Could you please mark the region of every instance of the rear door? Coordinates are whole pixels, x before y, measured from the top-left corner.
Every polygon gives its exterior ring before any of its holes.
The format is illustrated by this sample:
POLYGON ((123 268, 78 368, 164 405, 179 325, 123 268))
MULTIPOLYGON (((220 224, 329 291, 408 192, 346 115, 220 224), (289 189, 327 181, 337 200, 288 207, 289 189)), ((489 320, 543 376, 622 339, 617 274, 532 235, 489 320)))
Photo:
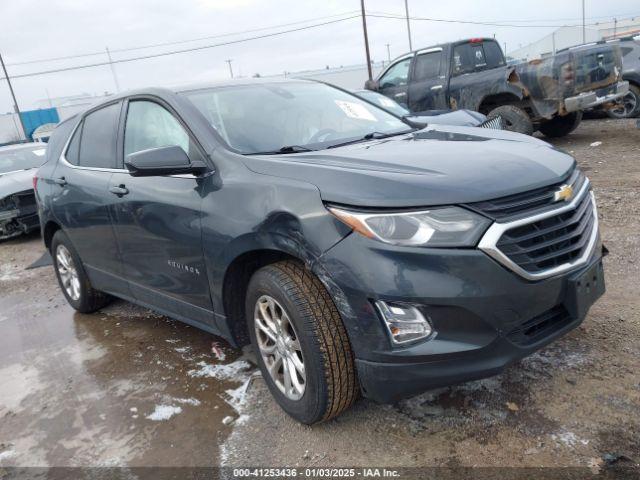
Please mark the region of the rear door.
POLYGON ((114 201, 108 192, 109 182, 116 169, 116 137, 122 102, 115 102, 88 113, 78 124, 53 173, 52 200, 51 205, 53 214, 61 225, 79 254, 94 287, 112 293, 128 296, 127 284, 121 280, 122 267, 115 237, 110 218, 110 205, 114 201))
POLYGON ((397 61, 393 64, 382 74, 378 80, 378 91, 384 95, 395 100, 398 103, 408 109, 408 92, 409 74, 413 53, 397 61))
POLYGON ((505 62, 500 48, 496 41, 480 39, 453 45, 452 50, 450 69, 449 94, 449 103, 452 109, 464 109, 477 110, 481 101, 485 95, 494 92, 506 82, 506 74, 504 79, 498 68, 505 68, 505 62))
MULTIPOLYGON (((179 318, 212 325, 212 306, 201 241, 201 205, 202 179, 189 175, 134 177, 123 171, 111 176, 109 184, 115 204, 113 211, 115 229, 123 260, 124 274, 129 281, 132 294, 138 300, 179 318)), ((186 127, 168 105, 155 98, 140 97, 128 101, 119 146, 123 162, 127 155, 147 149, 177 145, 187 153, 192 161, 204 161, 204 155, 186 127)))
POLYGON ((411 79, 409 83, 408 98, 408 103, 409 109, 413 112, 442 109, 447 108, 446 95, 446 75, 444 75, 443 54, 443 49, 439 47, 417 52, 411 70, 411 79))

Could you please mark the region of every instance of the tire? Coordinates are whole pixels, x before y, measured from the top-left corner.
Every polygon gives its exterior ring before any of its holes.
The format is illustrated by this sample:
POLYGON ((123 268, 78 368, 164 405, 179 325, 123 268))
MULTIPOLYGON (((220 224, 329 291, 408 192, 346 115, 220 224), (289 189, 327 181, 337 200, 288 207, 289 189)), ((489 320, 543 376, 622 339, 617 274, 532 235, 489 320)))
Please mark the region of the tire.
POLYGON ((546 136, 552 138, 559 138, 567 135, 576 129, 582 120, 583 114, 582 110, 577 112, 573 112, 565 116, 557 116, 552 119, 542 123, 539 128, 540 132, 546 136))
POLYGON ((606 112, 609 117, 614 119, 633 118, 640 116, 640 87, 630 84, 629 87, 629 91, 621 100, 622 104, 620 108, 607 110, 606 112))
POLYGON ((246 308, 249 333, 264 380, 276 401, 285 412, 301 423, 312 424, 333 418, 351 406, 359 397, 359 388, 353 355, 347 333, 338 311, 329 294, 319 279, 298 262, 282 261, 262 268, 254 274, 249 284, 246 297, 246 308), (294 365, 301 362, 303 366, 304 379, 297 368, 292 367, 295 376, 288 382, 292 389, 288 391, 284 365, 294 365), (278 327, 271 328, 276 322, 280 325, 281 333, 277 332, 278 327), (269 325, 268 318, 280 320, 269 325), (269 366, 275 366, 273 376, 269 371, 269 366), (282 359, 278 367, 277 356, 282 359))
POLYGON ((502 118, 502 123, 505 130, 511 131, 528 135, 532 135, 534 131, 533 123, 530 118, 527 112, 523 109, 514 105, 502 105, 490 111, 487 116, 489 119, 498 117, 498 116, 502 118))
POLYGON ((83 313, 92 313, 108 304, 112 300, 110 296, 93 288, 84 268, 80 258, 67 236, 62 230, 58 230, 53 236, 51 244, 51 255, 53 259, 54 268, 60 288, 68 302, 76 311, 83 313))

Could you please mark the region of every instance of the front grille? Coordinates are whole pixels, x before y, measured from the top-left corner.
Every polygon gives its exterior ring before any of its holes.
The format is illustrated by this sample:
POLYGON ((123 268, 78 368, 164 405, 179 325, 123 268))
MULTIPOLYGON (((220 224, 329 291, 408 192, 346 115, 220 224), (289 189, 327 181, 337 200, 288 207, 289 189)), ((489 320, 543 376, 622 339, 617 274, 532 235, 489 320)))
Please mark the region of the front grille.
POLYGON ((570 263, 582 257, 589 245, 595 224, 594 207, 590 193, 586 188, 581 200, 570 210, 530 223, 506 230, 497 241, 496 246, 504 255, 521 268, 530 273, 537 273, 570 263))
POLYGON ((529 216, 536 213, 556 208, 558 204, 554 201, 554 196, 561 186, 566 184, 571 185, 575 194, 579 191, 586 179, 583 173, 576 167, 565 179, 561 181, 548 186, 492 200, 468 204, 469 207, 478 211, 495 220, 503 221, 512 217, 529 216))
POLYGON ((570 324, 572 320, 568 312, 564 306, 559 305, 523 323, 515 328, 507 334, 507 338, 514 343, 523 346, 533 344, 545 339, 552 334, 570 324))

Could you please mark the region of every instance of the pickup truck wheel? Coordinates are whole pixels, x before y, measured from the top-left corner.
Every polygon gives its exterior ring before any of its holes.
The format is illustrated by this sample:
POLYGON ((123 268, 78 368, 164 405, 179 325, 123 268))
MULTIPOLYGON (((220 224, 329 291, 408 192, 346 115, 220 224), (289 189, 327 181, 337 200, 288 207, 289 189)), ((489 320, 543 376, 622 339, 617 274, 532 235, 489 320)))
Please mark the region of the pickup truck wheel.
POLYGON ((629 91, 614 108, 606 111, 607 115, 611 118, 617 119, 624 118, 634 118, 640 115, 640 89, 638 86, 629 84, 629 91))
POLYGON ((582 110, 577 112, 573 112, 565 116, 557 116, 550 120, 541 123, 539 129, 546 137, 555 138, 566 136, 577 128, 581 121, 583 116, 582 110))
POLYGON ((527 112, 523 109, 514 105, 502 105, 490 111, 487 116, 490 119, 498 117, 502 117, 502 123, 505 130, 511 131, 528 135, 532 135, 534 131, 533 123, 530 118, 527 112))
POLYGON ((105 306, 111 300, 110 296, 93 288, 84 268, 80 258, 64 231, 58 230, 53 237, 51 244, 51 254, 53 258, 54 268, 60 287, 69 304, 76 310, 82 313, 91 313, 105 306))
POLYGON ((353 404, 358 397, 359 389, 353 355, 347 333, 340 316, 329 294, 319 279, 295 261, 282 261, 262 268, 253 275, 247 290, 246 305, 248 328, 261 372, 270 391, 283 410, 295 419, 305 424, 311 424, 335 417, 353 404))

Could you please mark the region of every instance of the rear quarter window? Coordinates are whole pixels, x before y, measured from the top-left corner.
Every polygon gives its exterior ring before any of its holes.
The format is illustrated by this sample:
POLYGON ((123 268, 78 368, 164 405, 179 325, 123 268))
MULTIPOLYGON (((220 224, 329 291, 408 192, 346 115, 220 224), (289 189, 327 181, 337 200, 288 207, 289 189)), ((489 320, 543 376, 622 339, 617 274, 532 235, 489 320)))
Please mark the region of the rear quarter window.
POLYGON ((64 121, 58 125, 52 133, 46 148, 46 162, 53 160, 55 161, 59 158, 73 128, 77 122, 75 117, 64 121))

